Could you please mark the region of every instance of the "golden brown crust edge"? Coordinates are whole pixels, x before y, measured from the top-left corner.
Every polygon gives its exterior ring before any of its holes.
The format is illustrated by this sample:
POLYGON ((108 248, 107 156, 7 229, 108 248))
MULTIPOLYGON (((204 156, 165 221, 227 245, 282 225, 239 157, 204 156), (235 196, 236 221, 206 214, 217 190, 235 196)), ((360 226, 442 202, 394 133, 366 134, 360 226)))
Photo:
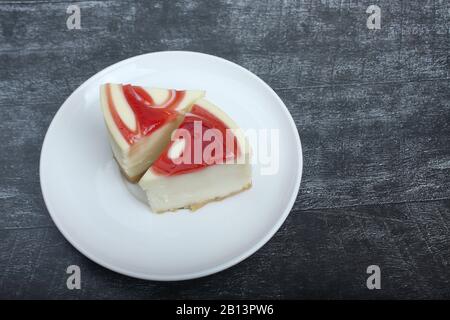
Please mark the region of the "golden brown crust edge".
POLYGON ((181 209, 189 209, 193 212, 199 209, 209 203, 213 202, 220 201, 227 198, 242 192, 251 188, 252 186, 252 182, 246 184, 243 188, 239 190, 222 197, 218 197, 211 199, 198 203, 191 204, 185 207, 179 208, 160 211, 156 211, 156 213, 173 212, 174 212, 181 209))

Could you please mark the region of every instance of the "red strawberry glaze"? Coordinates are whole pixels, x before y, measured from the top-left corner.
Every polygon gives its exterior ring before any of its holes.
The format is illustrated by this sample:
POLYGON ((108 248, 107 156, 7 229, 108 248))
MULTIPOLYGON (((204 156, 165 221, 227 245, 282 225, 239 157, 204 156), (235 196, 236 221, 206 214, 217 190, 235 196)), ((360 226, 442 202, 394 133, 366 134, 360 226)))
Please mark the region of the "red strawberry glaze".
POLYGON ((142 87, 129 85, 121 86, 125 97, 135 116, 137 123, 136 130, 129 129, 119 116, 116 107, 112 98, 111 85, 107 83, 106 88, 106 92, 109 109, 113 119, 117 127, 127 142, 131 145, 138 139, 144 136, 148 136, 167 122, 175 119, 178 115, 176 108, 185 95, 185 91, 178 91, 172 90, 169 97, 166 102, 160 105, 156 105, 150 95, 142 87))
POLYGON ((213 114, 198 105, 194 105, 190 113, 186 115, 184 120, 177 130, 181 129, 188 130, 190 137, 190 143, 186 143, 185 148, 178 159, 179 160, 187 153, 191 154, 189 163, 181 162, 176 163, 167 155, 174 142, 173 140, 154 164, 153 163, 152 169, 154 173, 167 176, 179 175, 199 170, 218 162, 207 161, 202 155, 200 161, 195 161, 194 150, 196 140, 201 149, 201 155, 207 146, 216 141, 206 141, 200 136, 194 132, 195 122, 200 122, 203 135, 207 129, 215 129, 219 130, 223 137, 223 141, 218 141, 222 148, 222 160, 224 164, 229 159, 234 159, 238 156, 239 150, 237 139, 225 124, 213 114), (229 137, 228 141, 235 141, 231 146, 226 146, 227 134, 229 137))

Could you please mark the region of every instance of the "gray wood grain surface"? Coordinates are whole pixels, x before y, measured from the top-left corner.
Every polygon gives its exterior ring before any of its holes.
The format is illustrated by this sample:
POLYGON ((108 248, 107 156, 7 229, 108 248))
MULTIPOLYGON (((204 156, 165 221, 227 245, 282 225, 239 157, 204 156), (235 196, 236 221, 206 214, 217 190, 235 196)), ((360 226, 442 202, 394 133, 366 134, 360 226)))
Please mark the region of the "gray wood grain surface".
POLYGON ((0 150, 0 298, 209 298, 450 298, 450 5, 448 0, 362 0, 246 1, 220 0, 130 1, 79 1, 82 29, 68 31, 66 25, 68 1, 0 1, 0 128, 2 139, 0 150), (116 274, 97 265, 80 254, 60 234, 50 218, 41 195, 39 180, 39 155, 44 135, 56 111, 73 90, 91 76, 105 67, 130 56, 161 50, 192 50, 218 55, 248 68, 274 88, 287 105, 298 127, 304 150, 304 174, 299 196, 288 219, 271 241, 249 259, 221 273, 197 280, 168 283, 141 281, 116 274), (72 264, 80 265, 82 272, 82 290, 66 289, 66 267, 72 264), (382 273, 382 290, 366 289, 366 267, 372 264, 380 265, 382 273), (367 30, 365 8, 376 3, 381 9, 381 30, 367 30))

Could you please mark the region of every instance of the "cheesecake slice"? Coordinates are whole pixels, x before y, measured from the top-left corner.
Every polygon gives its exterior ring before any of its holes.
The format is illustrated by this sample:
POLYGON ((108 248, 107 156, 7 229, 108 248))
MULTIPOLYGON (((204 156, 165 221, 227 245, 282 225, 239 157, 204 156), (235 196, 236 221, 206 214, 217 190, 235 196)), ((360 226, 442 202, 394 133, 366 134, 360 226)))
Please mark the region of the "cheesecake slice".
POLYGON ((159 156, 170 141, 171 134, 183 120, 185 112, 189 111, 195 101, 205 96, 203 91, 187 90, 175 90, 108 83, 101 86, 100 93, 102 110, 108 131, 113 154, 122 172, 129 181, 137 182, 142 175, 159 156))
POLYGON ((210 102, 202 98, 195 103, 178 128, 172 134, 171 141, 159 157, 147 171, 138 183, 146 193, 150 206, 154 212, 171 211, 182 208, 187 208, 195 210, 209 202, 222 199, 251 187, 251 177, 250 148, 246 139, 234 121, 221 110, 210 102))

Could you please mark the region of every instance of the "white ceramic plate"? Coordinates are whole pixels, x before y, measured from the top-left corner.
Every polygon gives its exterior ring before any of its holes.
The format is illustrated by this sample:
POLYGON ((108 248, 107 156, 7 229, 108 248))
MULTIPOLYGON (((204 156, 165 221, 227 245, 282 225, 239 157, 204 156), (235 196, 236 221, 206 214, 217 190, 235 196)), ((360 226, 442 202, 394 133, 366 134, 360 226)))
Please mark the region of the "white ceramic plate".
POLYGON ((180 280, 205 276, 225 269, 245 259, 265 244, 279 228, 289 214, 298 193, 302 171, 302 154, 300 141, 296 127, 287 109, 281 100, 269 86, 249 71, 224 59, 204 54, 180 51, 151 53, 131 58, 115 64, 96 74, 79 87, 64 103, 55 116, 48 130, 42 148, 40 166, 41 187, 47 207, 54 222, 69 242, 90 259, 109 269, 133 277, 152 280, 180 280), (112 156, 99 104, 99 85, 107 82, 128 83, 162 87, 206 90, 207 97, 223 109, 244 129, 279 129, 280 137, 279 173, 272 175, 261 175, 261 165, 253 164, 253 187, 249 190, 219 202, 209 204, 194 213, 186 210, 180 210, 174 213, 154 214, 144 202, 139 200, 139 191, 123 179, 112 156))

